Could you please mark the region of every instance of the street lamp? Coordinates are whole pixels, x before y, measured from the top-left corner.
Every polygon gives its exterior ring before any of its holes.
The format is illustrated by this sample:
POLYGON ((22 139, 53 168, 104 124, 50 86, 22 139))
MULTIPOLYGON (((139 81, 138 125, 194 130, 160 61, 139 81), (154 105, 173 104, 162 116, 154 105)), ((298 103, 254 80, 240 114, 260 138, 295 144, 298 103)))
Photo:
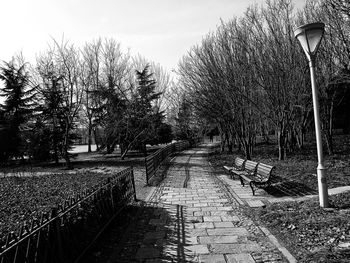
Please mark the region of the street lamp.
POLYGON ((323 160, 322 139, 321 134, 319 113, 318 96, 316 88, 315 73, 315 64, 316 54, 322 38, 324 31, 324 23, 311 23, 299 27, 295 29, 294 34, 299 41, 306 55, 309 62, 312 90, 314 113, 315 128, 317 148, 318 161, 317 172, 318 181, 319 201, 321 207, 328 207, 328 194, 326 173, 323 160))

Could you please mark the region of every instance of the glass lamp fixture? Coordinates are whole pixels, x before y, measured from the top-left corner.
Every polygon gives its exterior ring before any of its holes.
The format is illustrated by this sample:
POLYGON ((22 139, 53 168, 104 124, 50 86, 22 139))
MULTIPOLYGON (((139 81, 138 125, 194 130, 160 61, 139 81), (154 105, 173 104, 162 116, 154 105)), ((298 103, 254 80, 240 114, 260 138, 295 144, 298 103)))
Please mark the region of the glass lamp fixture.
POLYGON ((316 22, 318 23, 314 23, 303 25, 295 29, 294 34, 300 43, 307 57, 310 62, 314 59, 321 41, 322 37, 323 37, 325 24, 324 23, 316 22))

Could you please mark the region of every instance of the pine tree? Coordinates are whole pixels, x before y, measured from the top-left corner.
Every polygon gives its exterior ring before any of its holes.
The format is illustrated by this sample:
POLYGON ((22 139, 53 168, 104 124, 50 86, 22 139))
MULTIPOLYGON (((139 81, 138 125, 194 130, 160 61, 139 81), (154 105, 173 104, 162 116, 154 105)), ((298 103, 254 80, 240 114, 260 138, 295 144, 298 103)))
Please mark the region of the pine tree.
POLYGON ((155 100, 159 98, 161 93, 155 93, 156 81, 153 77, 153 73, 149 73, 149 64, 141 71, 136 71, 137 88, 135 93, 132 98, 124 119, 124 130, 123 128, 121 143, 122 147, 122 159, 131 147, 137 148, 144 151, 145 156, 147 153, 146 148, 146 144, 157 136, 157 123, 162 123, 158 121, 164 118, 163 113, 158 111, 152 104, 155 100))
POLYGON ((14 158, 23 157, 25 149, 24 142, 24 131, 27 130, 26 124, 33 112, 34 105, 32 104, 35 95, 34 88, 29 88, 29 75, 26 69, 26 63, 20 63, 20 65, 16 65, 15 61, 13 60, 9 62, 4 62, 4 66, 0 67, 0 80, 4 81, 4 87, 1 92, 1 96, 5 97, 5 101, 1 108, 2 108, 3 122, 6 122, 4 138, 3 138, 5 145, 2 145, 1 151, 6 151, 4 158, 6 159, 16 157, 14 158))
MULTIPOLYGON (((41 106, 42 116, 42 120, 38 120, 39 124, 42 121, 46 124, 44 128, 48 128, 50 131, 49 142, 50 140, 50 149, 52 152, 52 156, 56 163, 58 163, 59 159, 62 155, 63 151, 63 146, 65 127, 65 108, 63 99, 64 95, 60 82, 62 77, 56 75, 50 71, 45 73, 41 72, 43 78, 45 79, 45 83, 41 89, 41 94, 43 102, 44 102, 41 106)), ((38 125, 38 129, 42 126, 38 125)), ((45 131, 40 131, 41 134, 45 131)))

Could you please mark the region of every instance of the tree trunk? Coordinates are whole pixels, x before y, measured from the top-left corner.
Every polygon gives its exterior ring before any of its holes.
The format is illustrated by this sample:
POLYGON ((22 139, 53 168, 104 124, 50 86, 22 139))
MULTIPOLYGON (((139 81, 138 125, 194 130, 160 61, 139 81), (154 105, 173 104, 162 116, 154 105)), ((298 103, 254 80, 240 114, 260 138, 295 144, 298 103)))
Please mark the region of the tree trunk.
POLYGON ((242 150, 242 145, 241 141, 237 139, 238 148, 238 152, 241 152, 242 150))
POLYGON ((285 140, 285 136, 283 131, 278 131, 278 140, 279 156, 279 160, 285 160, 286 156, 285 140))
POLYGON ((91 151, 91 147, 92 139, 91 141, 92 137, 92 123, 91 118, 89 118, 88 131, 88 150, 89 154, 92 150, 91 151))
POLYGON ((232 142, 228 143, 228 144, 227 148, 228 146, 228 151, 229 153, 233 153, 233 143, 232 142))
POLYGON ((145 129, 144 129, 135 136, 132 142, 128 143, 129 144, 125 147, 124 143, 121 143, 122 146, 123 144, 123 149, 121 149, 121 158, 123 161, 127 153, 131 147, 137 140, 145 131, 145 129))
POLYGON ((125 147, 125 145, 123 145, 123 147, 121 149, 121 158, 123 161, 125 157, 131 147, 132 144, 131 143, 129 144, 125 147))
POLYGON ((56 135, 54 135, 53 143, 54 153, 54 158, 55 164, 58 164, 59 163, 58 148, 57 144, 56 135))
POLYGON ((245 140, 244 143, 244 147, 245 157, 247 160, 251 160, 251 153, 252 155, 251 151, 251 148, 247 142, 245 140))
POLYGON ((334 105, 333 107, 333 102, 332 100, 329 112, 329 126, 326 133, 326 138, 328 151, 329 155, 333 155, 333 111, 334 105))
POLYGON ((66 161, 66 168, 68 169, 72 169, 72 165, 70 159, 70 155, 68 151, 69 145, 69 133, 70 127, 69 129, 70 123, 67 116, 66 122, 66 126, 64 140, 64 148, 63 146, 64 153, 63 153, 65 161, 66 161))
POLYGON ((333 138, 332 134, 333 136, 332 131, 331 133, 328 129, 328 131, 325 131, 325 136, 326 142, 328 153, 329 155, 333 155, 334 151, 333 150, 333 138))
POLYGON ((304 145, 305 139, 306 129, 305 127, 301 127, 299 131, 299 149, 302 149, 304 145))
POLYGON ((220 134, 220 138, 221 144, 220 142, 221 150, 219 151, 224 152, 225 150, 225 145, 226 141, 224 136, 222 132, 220 134))
POLYGON ((98 131, 96 126, 93 130, 95 145, 96 143, 96 151, 100 151, 100 148, 98 136, 98 131))
POLYGON ((124 143, 120 143, 119 145, 121 157, 123 160, 124 156, 123 158, 124 148, 125 148, 124 143))
POLYGON ((57 132, 58 134, 57 130, 56 121, 55 117, 53 117, 53 142, 54 158, 55 164, 58 164, 59 162, 58 146, 57 139, 57 132))

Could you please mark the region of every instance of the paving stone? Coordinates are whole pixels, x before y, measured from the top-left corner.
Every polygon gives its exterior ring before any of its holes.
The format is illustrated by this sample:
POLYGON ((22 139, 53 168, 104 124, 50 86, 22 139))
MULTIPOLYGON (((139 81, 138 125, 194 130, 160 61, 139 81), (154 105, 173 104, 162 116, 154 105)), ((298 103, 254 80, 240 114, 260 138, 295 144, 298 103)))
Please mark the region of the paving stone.
POLYGON ((258 200, 246 200, 247 204, 251 207, 264 207, 265 205, 262 201, 258 200))
POLYGON ((255 261, 250 254, 227 254, 226 253, 227 263, 255 263, 255 261))
POLYGON ((196 200, 190 200, 185 202, 187 203, 185 204, 194 204, 199 202, 196 200))
POLYGON ((202 211, 201 208, 197 207, 187 207, 186 210, 187 212, 191 212, 202 211))
POLYGON ((200 211, 211 211, 209 212, 213 211, 218 210, 218 207, 202 207, 201 206, 200 211))
POLYGON ((228 216, 229 211, 213 211, 209 214, 212 216, 228 216))
POLYGON ((225 198, 221 198, 221 199, 216 200, 222 203, 227 203, 228 201, 229 200, 225 198))
POLYGON ((216 236, 210 235, 211 236, 198 237, 200 245, 201 244, 211 244, 215 243, 219 244, 232 243, 237 243, 238 237, 236 236, 231 236, 227 235, 225 236, 223 235, 219 236, 221 235, 216 236))
POLYGON ((208 235, 228 235, 243 236, 247 236, 251 234, 247 231, 247 229, 239 227, 231 227, 229 228, 223 228, 207 229, 206 231, 208 235))
POLYGON ((213 222, 216 229, 217 228, 225 228, 232 227, 235 225, 230 221, 227 221, 223 222, 213 222))
POLYGON ((185 240, 186 245, 192 245, 199 244, 198 239, 198 237, 196 236, 189 236, 191 237, 186 237, 185 240))
POLYGON ((252 242, 248 244, 210 244, 210 249, 211 253, 218 254, 228 254, 226 253, 239 254, 253 252, 261 252, 262 250, 258 243, 252 242))
POLYGON ((225 206, 223 207, 218 207, 217 210, 222 211, 233 211, 233 209, 234 208, 225 206))
POLYGON ((201 216, 187 216, 186 219, 187 222, 195 223, 199 223, 203 222, 203 217, 201 216))
POLYGON ((220 222, 222 221, 220 216, 204 216, 203 219, 204 222, 220 222))
POLYGON ((223 206, 223 204, 211 202, 207 202, 207 207, 214 207, 223 206))
POLYGON ((221 216, 221 220, 224 221, 233 221, 237 222, 241 220, 239 218, 238 216, 234 216, 224 215, 226 216, 221 216))
POLYGON ((208 235, 207 233, 207 229, 203 228, 201 229, 191 229, 186 231, 186 237, 187 235, 190 236, 204 236, 208 235))
POLYGON ((196 223, 194 224, 194 228, 196 229, 207 228, 205 229, 210 228, 214 228, 214 226, 213 222, 204 222, 202 223, 196 223))
POLYGON ((199 261, 203 263, 226 263, 226 259, 225 261, 224 255, 220 254, 215 254, 213 255, 211 254, 207 255, 200 255, 199 257, 199 261))
POLYGON ((209 251, 207 245, 197 244, 199 245, 196 245, 186 246, 186 250, 187 250, 192 253, 199 254, 209 254, 209 251))
POLYGON ((206 203, 195 203, 191 205, 193 205, 193 207, 206 207, 209 205, 206 203))
POLYGON ((195 211, 194 214, 194 216, 209 216, 213 213, 210 211, 195 211))

